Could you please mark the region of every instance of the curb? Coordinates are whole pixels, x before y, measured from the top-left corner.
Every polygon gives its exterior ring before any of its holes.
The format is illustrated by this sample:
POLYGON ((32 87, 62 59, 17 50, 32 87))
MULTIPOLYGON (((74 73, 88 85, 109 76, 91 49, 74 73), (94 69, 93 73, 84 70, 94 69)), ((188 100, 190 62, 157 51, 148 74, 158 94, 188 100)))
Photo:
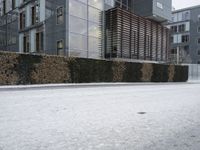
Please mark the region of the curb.
POLYGON ((79 84, 53 84, 35 85, 24 85, 6 86, 0 86, 0 92, 5 91, 16 91, 33 90, 39 90, 56 89, 62 89, 79 88, 92 88, 97 87, 95 88, 102 87, 114 87, 119 86, 117 87, 125 86, 129 86, 127 87, 134 86, 144 86, 161 85, 175 85, 196 84, 200 84, 200 82, 182 82, 174 83, 176 82, 164 83, 155 83, 150 82, 148 83, 97 83, 79 84))

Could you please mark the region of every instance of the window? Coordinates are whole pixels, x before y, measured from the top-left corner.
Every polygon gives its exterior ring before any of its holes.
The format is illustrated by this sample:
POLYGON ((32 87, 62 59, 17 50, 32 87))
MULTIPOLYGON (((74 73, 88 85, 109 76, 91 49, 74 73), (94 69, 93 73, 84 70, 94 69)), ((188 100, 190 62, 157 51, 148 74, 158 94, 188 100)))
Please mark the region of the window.
POLYGON ((89 21, 88 28, 88 32, 89 36, 98 37, 100 38, 101 34, 101 30, 98 24, 90 22, 89 21))
POLYGON ((89 7, 88 11, 89 10, 88 12, 89 16, 88 17, 89 21, 96 22, 96 23, 100 23, 101 17, 101 12, 99 10, 92 7, 89 7))
POLYGON ((189 45, 187 45, 183 47, 183 49, 186 55, 187 54, 188 56, 189 52, 189 45))
POLYGON ((43 37, 43 32, 37 32, 36 35, 36 52, 40 53, 41 52, 44 50, 43 44, 43 40, 44 36, 43 37))
POLYGON ((185 24, 182 24, 178 26, 179 30, 179 32, 184 32, 185 30, 185 24))
POLYGON ((57 24, 62 24, 64 21, 64 16, 63 7, 59 7, 59 9, 58 7, 56 11, 57 13, 57 21, 56 19, 57 24))
POLYGON ((39 22, 39 4, 37 4, 31 8, 31 9, 32 15, 31 13, 32 25, 33 25, 39 22))
POLYGON ((171 54, 177 54, 177 49, 175 48, 173 49, 171 49, 171 54))
POLYGON ((35 23, 35 6, 31 8, 32 10, 32 18, 31 16, 32 21, 32 25, 36 24, 35 23))
POLYGON ((161 9, 163 9, 163 4, 159 2, 157 2, 157 7, 161 9))
POLYGON ((178 13, 174 13, 173 15, 172 13, 172 20, 173 22, 177 22, 178 20, 178 13))
POLYGON ((198 55, 200 55, 200 48, 198 51, 198 55))
POLYGON ((108 5, 112 7, 114 7, 114 2, 115 4, 114 0, 105 0, 105 4, 108 5))
POLYGON ((6 13, 6 2, 7 1, 3 0, 3 15, 7 14, 6 13))
POLYGON ((23 40, 23 49, 25 53, 28 53, 30 48, 29 37, 29 35, 27 34, 25 34, 23 40))
POLYGON ((177 33, 177 26, 171 26, 171 30, 173 33, 177 33))
POLYGON ((89 0, 88 3, 90 6, 97 8, 101 10, 103 9, 103 0, 89 0))
POLYGON ((83 51, 82 50, 86 51, 88 49, 87 42, 88 44, 87 39, 87 37, 79 34, 70 33, 70 49, 74 49, 72 50, 76 49, 79 50, 83 51))
POLYGON ((174 22, 174 18, 175 19, 173 15, 172 17, 172 22, 174 22))
POLYGON ((58 42, 57 40, 57 55, 64 55, 64 45, 63 40, 59 40, 58 42))
POLYGON ((170 42, 173 43, 174 43, 174 36, 171 36, 170 38, 170 42))
POLYGON ((182 35, 182 43, 185 43, 189 42, 189 35, 182 35))
POLYGON ((183 21, 185 20, 189 20, 190 18, 190 12, 187 11, 182 13, 183 17, 182 15, 183 21))
POLYGON ((15 0, 12 0, 12 9, 14 10, 16 6, 16 4, 15 0))
POLYGON ((197 32, 199 32, 200 34, 200 26, 198 27, 197 28, 197 32))
POLYGON ((200 38, 197 39, 197 44, 200 44, 200 38))
POLYGON ((200 15, 198 15, 198 20, 200 23, 200 15))
POLYGON ((88 44, 89 48, 89 57, 97 58, 101 57, 101 51, 99 47, 100 47, 101 43, 101 39, 92 37, 89 37, 89 44, 88 42, 89 46, 88 44))
POLYGON ((69 11, 70 15, 85 19, 87 19, 87 5, 84 4, 77 1, 72 0, 70 1, 69 2, 69 11))
POLYGON ((20 15, 20 29, 24 29, 25 27, 25 21, 26 15, 25 17, 25 12, 21 12, 20 15))
POLYGON ((87 33, 87 21, 83 19, 81 19, 77 17, 70 16, 70 32, 78 33, 84 35, 88 34, 87 33))

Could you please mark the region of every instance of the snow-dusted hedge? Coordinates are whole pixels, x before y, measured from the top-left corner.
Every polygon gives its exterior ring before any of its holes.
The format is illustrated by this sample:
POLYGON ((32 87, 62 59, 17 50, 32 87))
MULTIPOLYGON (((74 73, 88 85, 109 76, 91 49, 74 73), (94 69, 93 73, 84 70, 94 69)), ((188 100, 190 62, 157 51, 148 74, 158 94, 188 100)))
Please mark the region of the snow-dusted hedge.
POLYGON ((112 61, 98 60, 78 58, 69 58, 54 56, 50 56, 32 55, 1 52, 0 53, 0 85, 23 84, 34 84, 57 83, 78 83, 101 82, 174 82, 183 82, 187 81, 188 77, 188 66, 180 66, 168 65, 145 63, 139 63, 116 61, 112 61))

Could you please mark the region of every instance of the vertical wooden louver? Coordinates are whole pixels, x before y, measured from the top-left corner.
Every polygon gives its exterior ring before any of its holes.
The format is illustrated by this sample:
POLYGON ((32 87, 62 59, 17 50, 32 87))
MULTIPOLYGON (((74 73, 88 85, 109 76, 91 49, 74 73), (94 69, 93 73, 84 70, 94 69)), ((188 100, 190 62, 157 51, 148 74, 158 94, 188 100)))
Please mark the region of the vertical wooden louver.
POLYGON ((144 60, 163 61, 167 61, 167 58, 169 46, 169 30, 158 23, 149 20, 142 17, 136 15, 131 12, 124 10, 120 8, 114 8, 106 11, 106 49, 105 54, 106 58, 120 58, 137 59, 144 60))

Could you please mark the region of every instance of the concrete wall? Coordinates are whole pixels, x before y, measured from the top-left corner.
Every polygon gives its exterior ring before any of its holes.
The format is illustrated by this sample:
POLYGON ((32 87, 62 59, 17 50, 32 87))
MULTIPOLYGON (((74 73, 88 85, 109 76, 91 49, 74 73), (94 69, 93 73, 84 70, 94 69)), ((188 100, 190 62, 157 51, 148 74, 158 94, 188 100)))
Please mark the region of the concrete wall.
POLYGON ((68 30, 67 23, 67 17, 65 17, 69 14, 67 14, 66 5, 66 1, 62 0, 46 0, 46 8, 44 8, 48 11, 50 11, 50 8, 52 12, 51 16, 46 16, 45 31, 45 44, 46 42, 45 51, 46 54, 57 55, 57 41, 61 40, 65 41, 64 42, 65 47, 64 45, 65 54, 67 54, 68 46, 68 42, 67 44, 68 39, 67 36, 68 36, 67 32, 68 34, 67 28, 68 30), (63 6, 64 10, 64 18, 65 18, 63 23, 59 25, 56 24, 56 9, 61 6, 63 6))
POLYGON ((187 80, 192 81, 200 81, 200 65, 198 64, 189 64, 189 79, 187 80))
POLYGON ((172 2, 171 0, 134 0, 134 4, 133 5, 134 9, 134 13, 141 16, 147 17, 159 22, 163 22, 169 20, 171 20, 171 16, 172 2))
POLYGON ((153 0, 153 15, 156 15, 167 20, 171 20, 171 19, 172 11, 171 13, 172 7, 172 0, 153 0), (159 8, 158 4, 160 3, 161 5, 162 3, 163 9, 159 8))
POLYGON ((134 9, 134 13, 141 16, 152 16, 153 14, 153 1, 151 0, 134 0, 134 4, 133 5, 134 9))

